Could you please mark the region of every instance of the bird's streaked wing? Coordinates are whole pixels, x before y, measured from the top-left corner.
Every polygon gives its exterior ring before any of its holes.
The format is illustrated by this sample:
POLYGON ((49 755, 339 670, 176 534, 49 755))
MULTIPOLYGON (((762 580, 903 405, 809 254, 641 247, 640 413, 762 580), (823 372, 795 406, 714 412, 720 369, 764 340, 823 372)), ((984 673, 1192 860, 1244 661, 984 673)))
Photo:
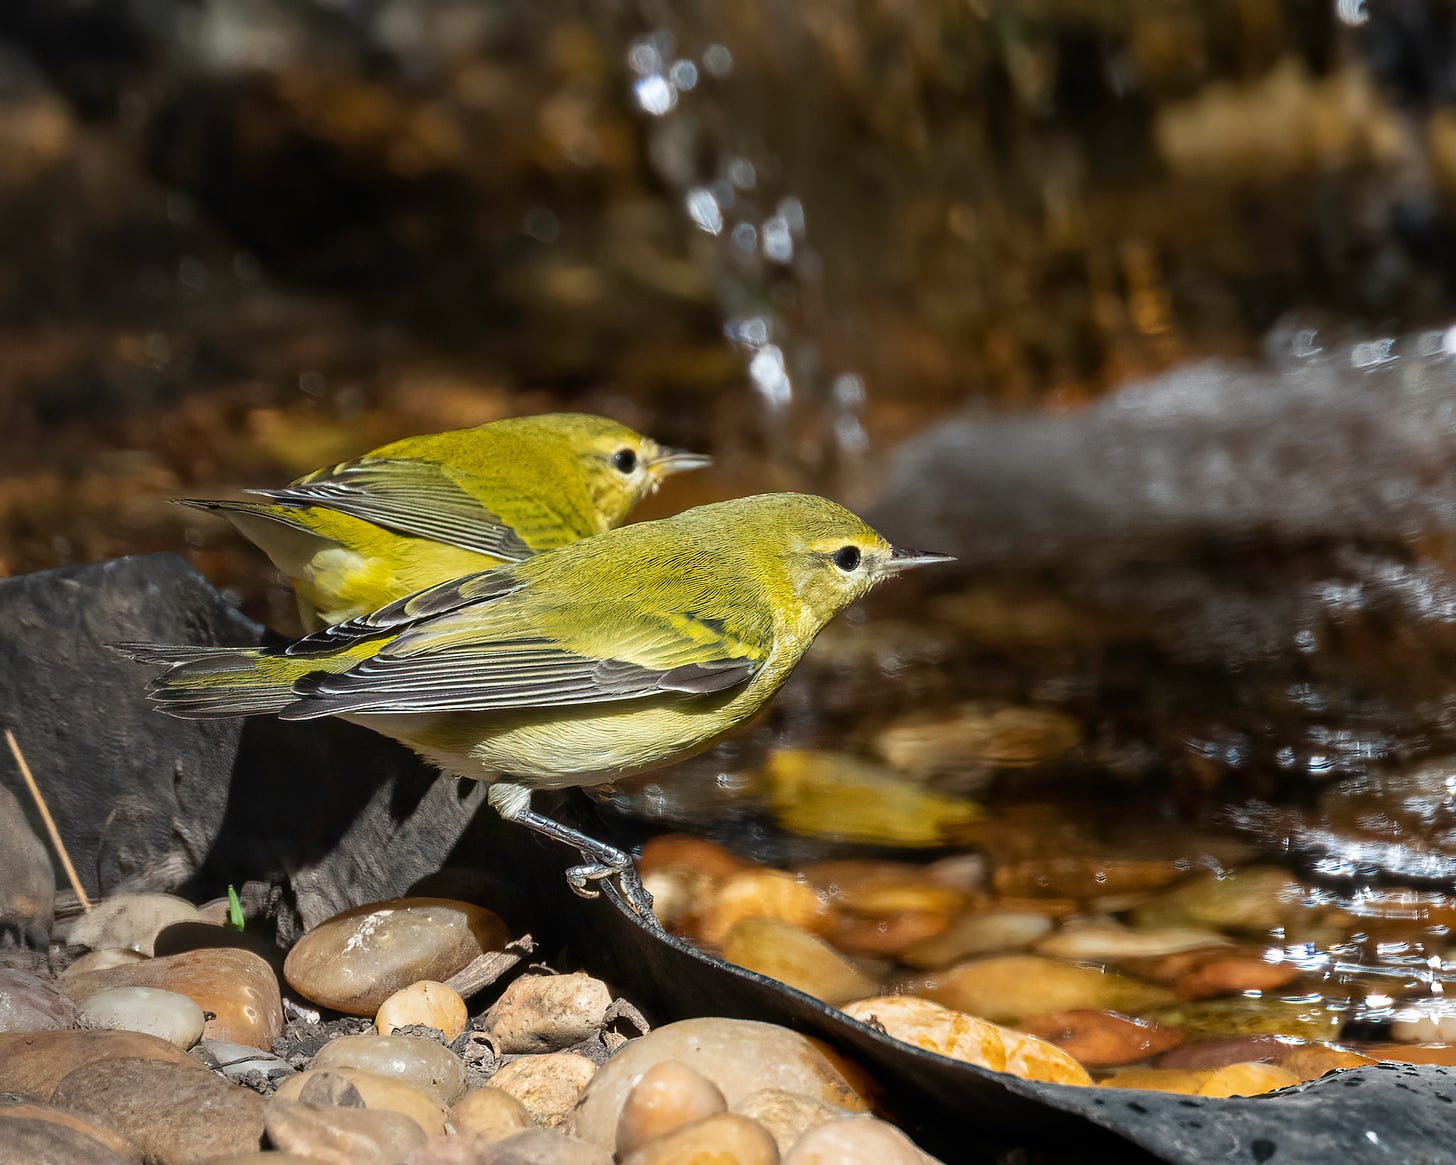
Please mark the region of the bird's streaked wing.
POLYGON ((348 463, 282 488, 248 491, 284 506, 316 506, 353 516, 400 533, 416 536, 516 562, 534 553, 515 529, 469 494, 440 466, 427 461, 379 459, 348 463))

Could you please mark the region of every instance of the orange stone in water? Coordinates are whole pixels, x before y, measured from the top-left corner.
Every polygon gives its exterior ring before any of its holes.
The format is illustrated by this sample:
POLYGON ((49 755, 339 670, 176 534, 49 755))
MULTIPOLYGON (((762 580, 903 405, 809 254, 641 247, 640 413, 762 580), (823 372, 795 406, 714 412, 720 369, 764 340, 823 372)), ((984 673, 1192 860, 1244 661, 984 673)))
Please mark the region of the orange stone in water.
POLYGON ((1179 1045, 1184 1037, 1179 1029, 1149 1020, 1140 1020, 1112 1012, 1087 1009, 1070 1009, 1036 1016, 1018 1025, 1019 1029, 1058 1046, 1087 1067, 1114 1067, 1138 1062, 1179 1045))
POLYGON ((851 1003, 842 1009, 852 1017, 880 1027, 893 1038, 942 1055, 1031 1080, 1082 1085, 1092 1083, 1085 1069, 1065 1051, 1043 1040, 925 1000, 907 996, 883 996, 851 1003))

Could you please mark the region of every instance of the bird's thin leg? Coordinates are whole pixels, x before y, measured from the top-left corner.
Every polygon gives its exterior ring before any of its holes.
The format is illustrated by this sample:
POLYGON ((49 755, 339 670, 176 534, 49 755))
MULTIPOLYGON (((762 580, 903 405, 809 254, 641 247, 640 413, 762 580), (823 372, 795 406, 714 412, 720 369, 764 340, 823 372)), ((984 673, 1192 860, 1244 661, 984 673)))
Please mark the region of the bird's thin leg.
POLYGON ((642 885, 631 855, 530 809, 530 791, 518 785, 498 781, 489 788, 488 800, 504 819, 524 826, 544 836, 577 849, 588 861, 566 870, 566 877, 573 890, 582 897, 593 898, 600 894, 590 883, 615 877, 628 904, 643 920, 660 930, 660 926, 652 909, 652 898, 642 885))

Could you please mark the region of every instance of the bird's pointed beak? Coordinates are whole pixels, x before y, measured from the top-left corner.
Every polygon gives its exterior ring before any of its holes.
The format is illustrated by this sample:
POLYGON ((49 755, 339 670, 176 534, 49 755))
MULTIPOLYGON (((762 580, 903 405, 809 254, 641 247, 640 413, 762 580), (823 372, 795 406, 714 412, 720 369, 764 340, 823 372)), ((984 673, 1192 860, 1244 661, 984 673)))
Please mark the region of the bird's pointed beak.
POLYGON ((953 556, 937 553, 896 547, 892 549, 891 555, 882 568, 882 574, 893 575, 914 567, 956 561, 953 556))
POLYGON ((648 468, 659 478, 683 471, 705 467, 712 464, 712 458, 707 455, 670 447, 662 446, 648 462, 648 468))

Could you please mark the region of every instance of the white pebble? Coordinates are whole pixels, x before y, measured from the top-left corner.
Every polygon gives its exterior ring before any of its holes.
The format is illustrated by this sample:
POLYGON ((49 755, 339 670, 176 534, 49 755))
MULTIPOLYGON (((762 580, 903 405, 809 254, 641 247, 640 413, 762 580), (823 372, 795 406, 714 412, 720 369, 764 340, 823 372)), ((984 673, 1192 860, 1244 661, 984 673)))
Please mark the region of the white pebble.
POLYGON ((205 1019, 202 1009, 190 998, 178 993, 154 988, 133 986, 107 989, 92 995, 81 1007, 81 1020, 92 1027, 140 1032, 157 1036, 186 1050, 200 1039, 205 1019))

